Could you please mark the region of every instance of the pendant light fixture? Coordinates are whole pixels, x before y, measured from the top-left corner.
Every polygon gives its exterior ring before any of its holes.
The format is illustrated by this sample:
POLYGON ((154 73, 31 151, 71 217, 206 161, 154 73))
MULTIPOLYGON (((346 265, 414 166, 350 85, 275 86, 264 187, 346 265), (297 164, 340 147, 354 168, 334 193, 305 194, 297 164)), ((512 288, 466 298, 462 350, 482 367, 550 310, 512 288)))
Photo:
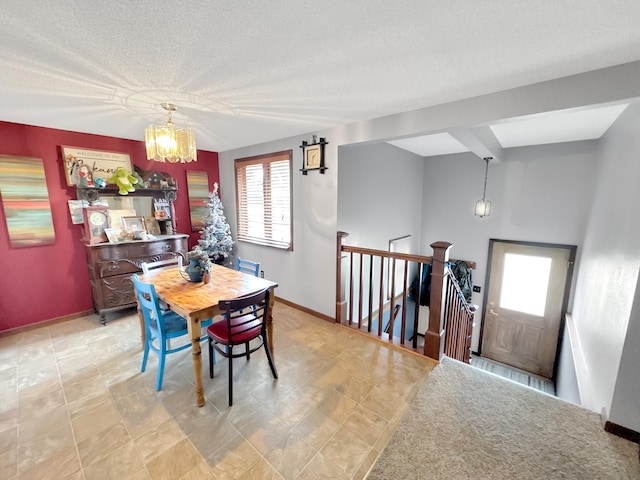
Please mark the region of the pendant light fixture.
POLYGON ((168 103, 164 103, 160 105, 168 112, 163 118, 167 119, 166 124, 157 126, 151 125, 145 129, 145 139, 147 155, 147 159, 159 162, 182 163, 187 163, 193 161, 197 161, 196 152, 195 136, 192 130, 188 128, 176 129, 172 120, 172 113, 177 109, 175 105, 168 103))
POLYGON ((493 159, 493 157, 485 157, 482 159, 486 162, 484 182, 483 195, 482 199, 477 201, 475 205, 475 215, 481 217, 489 216, 491 212, 491 202, 486 199, 486 190, 488 171, 488 167, 489 161, 493 159))

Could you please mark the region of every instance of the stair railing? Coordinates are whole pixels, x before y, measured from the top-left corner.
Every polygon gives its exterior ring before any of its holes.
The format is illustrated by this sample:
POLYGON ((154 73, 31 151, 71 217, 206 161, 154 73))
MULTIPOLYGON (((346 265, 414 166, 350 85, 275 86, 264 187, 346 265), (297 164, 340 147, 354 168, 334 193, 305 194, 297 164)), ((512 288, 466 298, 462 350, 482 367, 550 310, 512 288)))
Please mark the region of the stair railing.
MULTIPOLYGON (((421 280, 412 286, 409 278, 422 279, 424 266, 432 263, 428 329, 424 332, 425 340, 421 353, 439 361, 444 357, 447 338, 453 343, 446 350, 448 356, 468 362, 468 356, 460 354, 470 345, 473 313, 470 324, 459 311, 469 312, 467 305, 454 303, 459 301, 455 288, 448 285, 457 283, 447 266, 450 242, 436 242, 431 245, 434 252, 432 257, 408 254, 344 245, 345 232, 337 232, 336 282, 336 322, 370 334, 391 343, 397 343, 407 348, 418 351, 419 300, 424 293, 421 280), (408 292, 411 286, 415 304, 412 318, 408 318, 408 292), (395 284, 397 267, 402 273, 401 285, 395 284), (394 326, 397 321, 401 322, 399 335, 394 336, 394 326), (446 330, 463 329, 445 338, 446 330), (407 328, 412 328, 413 334, 407 341, 407 328), (386 327, 383 321, 387 312, 389 319, 386 327), (465 342, 463 348, 456 343, 461 340, 465 342), (451 287, 454 293, 447 293, 451 287), (343 262, 348 264, 344 269, 343 262)), ((475 268, 475 262, 466 262, 470 268, 475 268)))
POLYGON ((476 310, 476 306, 468 303, 462 292, 458 282, 450 268, 446 265, 446 291, 445 310, 444 314, 445 320, 445 347, 444 354, 449 357, 466 363, 470 363, 471 357, 471 344, 474 321, 474 314, 476 310))

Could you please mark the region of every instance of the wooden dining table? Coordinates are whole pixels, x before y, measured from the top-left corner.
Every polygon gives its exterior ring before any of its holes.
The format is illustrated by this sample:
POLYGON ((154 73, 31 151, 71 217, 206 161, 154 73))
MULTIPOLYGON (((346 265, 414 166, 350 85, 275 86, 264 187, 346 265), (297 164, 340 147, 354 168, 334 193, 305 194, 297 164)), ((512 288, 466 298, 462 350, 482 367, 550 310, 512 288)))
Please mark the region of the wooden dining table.
MULTIPOLYGON (((192 357, 195 375, 197 406, 203 406, 205 402, 204 398, 201 372, 202 364, 200 339, 201 335, 201 322, 220 314, 219 301, 232 299, 259 291, 265 288, 270 288, 272 292, 267 312, 267 341, 273 355, 273 319, 272 314, 274 299, 273 290, 279 285, 274 282, 214 264, 211 271, 211 279, 209 283, 197 282, 191 282, 183 271, 178 267, 153 270, 146 274, 139 275, 140 281, 154 285, 158 298, 163 301, 175 312, 187 320, 188 332, 192 346, 192 357)), ((144 328, 142 324, 143 336, 144 342, 144 328)))

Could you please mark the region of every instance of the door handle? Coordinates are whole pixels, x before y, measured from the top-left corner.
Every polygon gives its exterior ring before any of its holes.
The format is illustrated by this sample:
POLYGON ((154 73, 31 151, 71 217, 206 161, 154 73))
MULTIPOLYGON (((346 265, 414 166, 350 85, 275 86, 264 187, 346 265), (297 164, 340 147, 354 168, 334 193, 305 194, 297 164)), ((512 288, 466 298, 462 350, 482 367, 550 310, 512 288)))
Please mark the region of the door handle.
POLYGON ((498 314, 493 308, 489 308, 488 311, 488 313, 493 314, 491 315, 496 315, 497 317, 498 314))

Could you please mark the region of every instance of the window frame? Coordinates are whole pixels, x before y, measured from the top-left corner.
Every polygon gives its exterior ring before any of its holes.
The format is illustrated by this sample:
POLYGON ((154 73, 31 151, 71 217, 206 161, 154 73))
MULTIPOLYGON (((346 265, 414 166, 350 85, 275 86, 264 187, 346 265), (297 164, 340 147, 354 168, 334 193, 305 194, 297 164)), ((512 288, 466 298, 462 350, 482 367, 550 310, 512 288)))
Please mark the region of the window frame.
MULTIPOLYGON (((237 240, 243 242, 275 248, 280 250, 293 251, 294 240, 293 233, 293 173, 292 169, 293 157, 292 149, 254 156, 241 158, 234 160, 234 168, 236 199, 237 240), (270 164, 277 162, 281 162, 285 160, 288 161, 289 183, 288 181, 289 193, 289 234, 290 236, 288 244, 268 237, 265 235, 261 238, 248 236, 248 226, 244 225, 242 218, 247 220, 249 216, 242 205, 241 194, 243 190, 246 190, 246 168, 253 165, 262 165, 265 169, 263 178, 270 179, 271 175, 270 164), (239 185, 244 178, 245 184, 239 185), (245 170, 241 177, 240 173, 241 170, 245 170)), ((271 183, 268 181, 263 181, 263 199, 272 198, 271 191, 271 183)), ((269 230, 272 223, 265 221, 265 230, 269 230)), ((270 206, 264 205, 263 214, 267 207, 270 211, 270 206)), ((264 219, 266 220, 268 216, 265 214, 264 219)))

